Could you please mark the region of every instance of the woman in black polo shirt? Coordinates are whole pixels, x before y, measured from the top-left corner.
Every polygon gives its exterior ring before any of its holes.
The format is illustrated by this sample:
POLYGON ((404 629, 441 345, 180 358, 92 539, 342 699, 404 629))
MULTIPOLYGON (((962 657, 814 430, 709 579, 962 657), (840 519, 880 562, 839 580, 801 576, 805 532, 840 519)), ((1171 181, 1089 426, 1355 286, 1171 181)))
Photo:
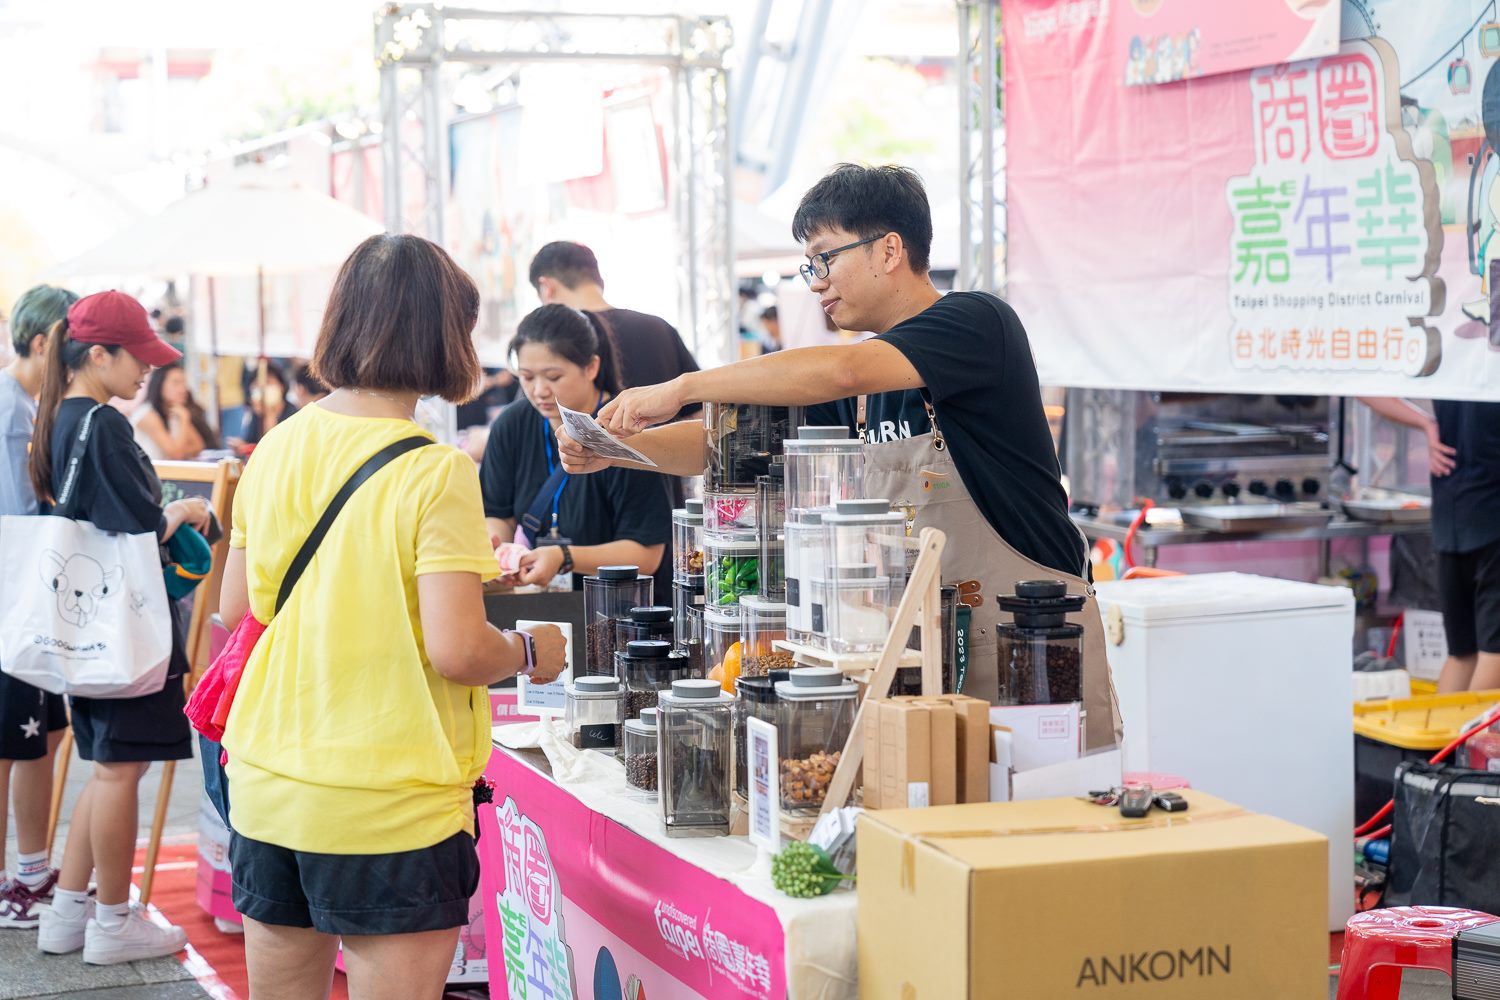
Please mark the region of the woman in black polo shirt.
POLYGON ((600 475, 570 477, 562 472, 554 433, 562 420, 558 406, 593 414, 619 390, 619 364, 611 337, 600 319, 559 303, 540 307, 522 320, 509 350, 525 397, 507 406, 493 423, 480 470, 486 521, 495 543, 514 541, 530 546, 517 578, 518 583, 545 585, 560 573, 573 572, 576 589, 582 576, 608 565, 637 565, 644 574, 656 573, 670 537, 670 506, 665 478, 653 472, 613 468, 600 475))

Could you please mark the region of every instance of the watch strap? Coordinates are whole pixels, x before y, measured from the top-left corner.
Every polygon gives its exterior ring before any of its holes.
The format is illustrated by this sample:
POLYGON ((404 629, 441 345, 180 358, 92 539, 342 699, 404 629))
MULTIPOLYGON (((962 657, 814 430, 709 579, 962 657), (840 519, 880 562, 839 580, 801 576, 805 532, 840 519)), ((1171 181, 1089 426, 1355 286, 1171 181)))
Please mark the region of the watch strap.
POLYGON ((522 672, 522 676, 530 677, 534 674, 536 667, 535 644, 534 636, 523 630, 512 630, 512 634, 519 636, 522 640, 526 659, 526 669, 522 672))
POLYGON ((563 562, 558 573, 571 573, 574 567, 574 561, 570 546, 566 544, 559 545, 562 552, 563 558, 563 562))

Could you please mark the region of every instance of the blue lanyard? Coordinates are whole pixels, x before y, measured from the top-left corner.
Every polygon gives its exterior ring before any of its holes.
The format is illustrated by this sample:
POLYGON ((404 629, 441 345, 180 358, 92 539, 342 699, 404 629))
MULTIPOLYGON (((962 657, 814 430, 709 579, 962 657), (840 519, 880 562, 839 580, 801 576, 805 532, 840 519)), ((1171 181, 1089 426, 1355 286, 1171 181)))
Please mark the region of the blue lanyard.
MULTIPOLYGON (((554 538, 559 537, 559 501, 571 477, 565 473, 553 496, 551 523, 549 534, 554 538)), ((548 422, 544 418, 542 426, 544 441, 544 451, 547 461, 549 479, 556 471, 557 465, 552 451, 553 433, 548 422)), ((597 415, 603 404, 603 392, 600 391, 593 413, 597 415)))

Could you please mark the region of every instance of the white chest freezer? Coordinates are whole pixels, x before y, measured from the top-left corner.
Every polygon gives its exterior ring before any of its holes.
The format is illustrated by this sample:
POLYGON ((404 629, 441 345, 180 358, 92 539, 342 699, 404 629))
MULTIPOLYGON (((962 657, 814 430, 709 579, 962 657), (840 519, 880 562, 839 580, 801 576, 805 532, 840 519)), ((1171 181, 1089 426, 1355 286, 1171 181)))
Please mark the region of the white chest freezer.
POLYGON ((1352 914, 1353 758, 1351 677, 1354 600, 1350 590, 1235 573, 1221 573, 1103 583, 1098 586, 1110 661, 1124 727, 1124 770, 1164 772, 1186 778, 1192 786, 1255 811, 1285 819, 1323 834, 1329 839, 1329 928, 1340 931, 1352 914))

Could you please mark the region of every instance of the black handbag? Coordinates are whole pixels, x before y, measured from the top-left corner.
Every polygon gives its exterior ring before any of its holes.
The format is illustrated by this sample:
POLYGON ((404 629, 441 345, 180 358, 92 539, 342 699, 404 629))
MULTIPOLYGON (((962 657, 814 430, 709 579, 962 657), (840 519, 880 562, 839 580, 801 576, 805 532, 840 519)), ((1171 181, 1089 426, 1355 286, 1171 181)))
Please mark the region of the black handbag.
POLYGON ((1500 799, 1500 773, 1406 761, 1396 771, 1389 867, 1384 902, 1387 906, 1416 905, 1454 906, 1500 915, 1500 799))

